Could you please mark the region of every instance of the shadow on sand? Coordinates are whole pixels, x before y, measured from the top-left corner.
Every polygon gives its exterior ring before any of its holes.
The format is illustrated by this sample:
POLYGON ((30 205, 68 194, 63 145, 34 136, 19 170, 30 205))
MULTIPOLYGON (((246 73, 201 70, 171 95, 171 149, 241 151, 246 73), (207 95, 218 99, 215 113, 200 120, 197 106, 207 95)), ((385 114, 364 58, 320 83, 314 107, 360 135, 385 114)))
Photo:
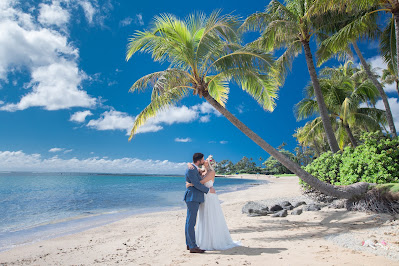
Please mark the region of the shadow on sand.
POLYGON ((351 212, 340 210, 341 211, 329 212, 320 212, 316 215, 321 216, 319 219, 312 221, 295 221, 284 218, 265 218, 257 220, 257 224, 231 230, 230 233, 235 234, 263 232, 278 232, 278 237, 256 237, 252 239, 268 242, 273 241, 293 241, 314 238, 322 238, 334 234, 345 233, 351 230, 362 230, 382 225, 389 217, 388 215, 379 219, 375 219, 371 216, 363 217, 356 217, 353 212, 351 212))
POLYGON ((227 250, 217 251, 209 251, 209 254, 213 254, 230 255, 238 255, 257 256, 263 254, 261 253, 272 254, 276 254, 287 250, 287 248, 260 248, 250 247, 241 246, 233 248, 227 250))

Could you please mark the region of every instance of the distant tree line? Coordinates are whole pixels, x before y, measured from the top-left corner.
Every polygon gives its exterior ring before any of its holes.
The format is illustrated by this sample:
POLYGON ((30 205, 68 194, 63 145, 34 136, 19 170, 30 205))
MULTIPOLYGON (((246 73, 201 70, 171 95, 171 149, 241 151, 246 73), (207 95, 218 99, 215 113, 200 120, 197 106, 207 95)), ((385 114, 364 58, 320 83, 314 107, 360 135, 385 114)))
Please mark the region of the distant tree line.
MULTIPOLYGON (((291 174, 293 173, 289 170, 273 157, 271 156, 265 160, 261 157, 258 159, 260 166, 255 162, 253 158, 249 158, 245 156, 235 164, 231 161, 226 159, 216 163, 215 170, 217 174, 221 175, 244 174, 244 173, 251 174, 265 174, 270 175, 287 174, 291 174)), ((295 154, 282 148, 287 144, 283 143, 278 148, 279 151, 291 160, 292 160, 303 166, 305 166, 312 162, 315 157, 316 157, 313 150, 300 147, 295 148, 295 154)))

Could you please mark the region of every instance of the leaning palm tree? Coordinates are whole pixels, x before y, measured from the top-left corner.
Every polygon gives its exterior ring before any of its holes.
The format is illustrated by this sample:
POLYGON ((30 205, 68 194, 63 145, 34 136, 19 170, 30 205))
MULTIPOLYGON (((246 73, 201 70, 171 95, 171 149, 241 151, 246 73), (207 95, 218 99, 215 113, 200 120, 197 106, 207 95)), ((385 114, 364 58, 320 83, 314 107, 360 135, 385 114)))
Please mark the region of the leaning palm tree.
POLYGON ((386 118, 392 135, 396 137, 397 133, 388 99, 383 87, 371 70, 356 43, 357 39, 366 37, 375 39, 377 30, 377 19, 376 12, 383 11, 392 13, 392 19, 384 31, 381 41, 381 46, 385 61, 389 64, 396 64, 395 70, 399 70, 399 65, 396 59, 397 49, 399 49, 398 40, 394 43, 395 39, 391 38, 399 35, 399 29, 397 23, 399 20, 399 0, 319 0, 315 6, 315 13, 322 16, 324 12, 340 12, 347 15, 346 20, 334 25, 339 27, 335 33, 331 37, 324 40, 319 51, 319 56, 322 58, 320 62, 325 61, 326 54, 341 52, 347 49, 348 43, 351 43, 370 79, 378 89, 386 111, 386 118), (392 22, 395 22, 395 34, 393 34, 394 26, 392 22))
MULTIPOLYGON (((340 148, 342 151, 348 138, 353 147, 358 146, 357 141, 353 134, 353 130, 359 128, 367 128, 373 130, 381 130, 380 124, 384 124, 386 120, 384 118, 385 112, 381 110, 371 107, 365 105, 374 105, 379 95, 378 91, 374 85, 368 80, 360 82, 358 72, 352 67, 353 63, 349 61, 337 68, 326 68, 320 71, 322 77, 320 80, 321 87, 328 111, 336 129, 336 133, 340 148)), ((306 97, 296 105, 296 116, 298 120, 308 118, 319 113, 318 107, 314 97, 314 89, 311 84, 305 88, 306 97)), ((317 124, 315 120, 313 128, 317 129, 317 124)))
POLYGON ((287 0, 285 5, 276 0, 272 0, 264 12, 254 14, 248 17, 241 28, 245 31, 252 30, 262 30, 262 36, 252 44, 267 51, 276 50, 282 48, 286 49, 282 56, 277 60, 278 68, 281 75, 281 79, 283 79, 288 69, 290 69, 294 58, 303 50, 305 51, 305 56, 308 69, 315 92, 317 103, 319 107, 321 117, 331 151, 334 153, 339 150, 338 144, 334 134, 320 87, 310 46, 310 42, 312 37, 320 38, 323 34, 323 26, 328 28, 328 25, 334 17, 333 14, 329 17, 315 16, 312 11, 315 0, 287 0))
POLYGON ((152 87, 151 103, 136 117, 131 133, 130 140, 140 127, 149 119, 191 93, 205 98, 208 102, 234 125, 258 145, 311 186, 327 194, 342 198, 350 198, 365 193, 370 184, 364 183, 359 183, 346 187, 337 187, 323 182, 303 170, 301 166, 290 160, 262 139, 228 111, 225 107, 229 92, 228 84, 233 81, 242 89, 248 93, 266 110, 274 109, 277 90, 272 58, 270 54, 256 48, 244 47, 238 44, 239 40, 238 32, 239 20, 231 15, 221 16, 217 11, 208 16, 201 14, 194 14, 183 20, 179 19, 172 15, 163 15, 155 18, 154 25, 147 31, 136 31, 129 41, 126 60, 130 60, 133 54, 140 52, 150 53, 155 61, 163 62, 167 61, 171 64, 166 70, 153 73, 145 76, 136 81, 131 88, 131 91, 143 90, 148 87, 152 87))

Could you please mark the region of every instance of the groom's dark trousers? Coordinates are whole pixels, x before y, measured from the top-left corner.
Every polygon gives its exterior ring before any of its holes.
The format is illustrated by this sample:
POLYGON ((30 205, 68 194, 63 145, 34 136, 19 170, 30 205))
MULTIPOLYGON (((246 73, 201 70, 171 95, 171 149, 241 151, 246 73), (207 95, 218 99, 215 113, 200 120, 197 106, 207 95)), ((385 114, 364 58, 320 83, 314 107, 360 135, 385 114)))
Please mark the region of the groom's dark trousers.
POLYGON ((185 175, 186 181, 194 185, 194 186, 187 188, 185 193, 184 200, 187 206, 187 213, 185 229, 186 241, 186 245, 191 249, 196 248, 197 246, 195 238, 195 227, 198 210, 201 203, 204 202, 204 193, 209 193, 209 188, 200 183, 201 177, 196 167, 193 169, 187 169, 185 175))

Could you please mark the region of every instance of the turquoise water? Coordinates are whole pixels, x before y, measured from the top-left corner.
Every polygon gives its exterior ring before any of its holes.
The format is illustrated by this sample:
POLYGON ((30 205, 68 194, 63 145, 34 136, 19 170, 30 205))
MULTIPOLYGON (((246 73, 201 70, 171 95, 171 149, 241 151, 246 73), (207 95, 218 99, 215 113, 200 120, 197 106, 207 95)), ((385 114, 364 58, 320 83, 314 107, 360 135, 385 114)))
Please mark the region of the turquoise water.
MULTIPOLYGON (((57 173, 0 173, 0 251, 8 249, 14 246, 77 232, 116 221, 134 214, 186 207, 182 200, 185 189, 185 180, 183 176, 143 176, 57 173)), ((259 182, 251 180, 239 179, 217 178, 215 185, 217 192, 221 193, 241 189, 259 182)))

